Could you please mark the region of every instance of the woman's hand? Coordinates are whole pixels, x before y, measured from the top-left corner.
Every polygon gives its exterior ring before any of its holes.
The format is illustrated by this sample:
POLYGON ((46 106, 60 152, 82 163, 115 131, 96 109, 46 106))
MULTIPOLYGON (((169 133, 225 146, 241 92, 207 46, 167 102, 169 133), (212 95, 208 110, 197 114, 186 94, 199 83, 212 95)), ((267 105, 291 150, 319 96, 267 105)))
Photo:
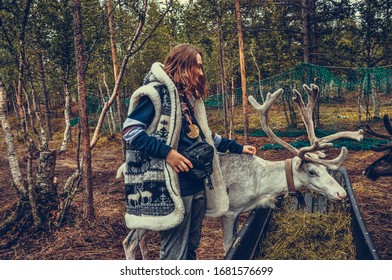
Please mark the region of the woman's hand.
POLYGON ((166 160, 168 164, 172 167, 175 172, 179 173, 180 171, 187 172, 189 171, 189 168, 193 168, 193 166, 191 162, 186 158, 175 150, 173 148, 167 155, 166 160))
POLYGON ((242 154, 243 153, 253 155, 257 154, 256 153, 256 148, 253 146, 249 145, 245 145, 243 148, 242 154))

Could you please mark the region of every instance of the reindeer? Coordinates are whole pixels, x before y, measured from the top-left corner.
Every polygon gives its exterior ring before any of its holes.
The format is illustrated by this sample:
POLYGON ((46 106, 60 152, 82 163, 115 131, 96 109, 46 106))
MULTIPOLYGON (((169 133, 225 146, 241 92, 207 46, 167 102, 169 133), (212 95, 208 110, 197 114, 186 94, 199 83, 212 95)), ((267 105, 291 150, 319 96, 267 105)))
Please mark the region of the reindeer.
POLYGON ((128 200, 131 205, 133 200, 134 203, 134 206, 139 206, 140 203, 139 202, 141 196, 142 195, 138 192, 134 194, 130 194, 127 196, 127 200, 128 200))
POLYGON ((148 191, 139 191, 141 197, 141 201, 144 205, 145 201, 145 198, 147 198, 147 202, 145 203, 149 204, 152 203, 152 193, 148 191))
MULTIPOLYGON (((270 128, 268 120, 268 113, 272 105, 283 93, 282 88, 272 94, 268 92, 266 102, 261 106, 254 98, 250 96, 249 101, 260 114, 262 128, 271 139, 294 154, 294 158, 274 162, 265 160, 259 157, 243 154, 226 153, 219 156, 224 180, 228 189, 229 199, 229 209, 221 219, 224 242, 224 249, 226 253, 231 245, 237 232, 236 221, 239 214, 253 209, 257 207, 268 207, 275 208, 276 198, 282 195, 293 194, 301 189, 306 188, 321 194, 334 201, 343 201, 347 195, 345 191, 328 172, 327 168, 333 170, 338 169, 345 159, 347 154, 347 149, 343 147, 339 156, 331 160, 326 160, 324 150, 332 147, 331 141, 345 137, 360 141, 363 137, 363 131, 349 132, 341 132, 319 139, 315 136, 312 113, 320 89, 312 83, 310 87, 303 85, 310 98, 306 107, 299 92, 294 89, 294 101, 298 104, 307 132, 311 146, 297 149, 277 137, 270 128)), ((137 241, 141 247, 143 258, 146 254, 145 229, 132 230, 123 241, 123 245, 127 259, 134 258, 137 241)))
MULTIPOLYGON (((392 141, 388 144, 381 144, 376 147, 371 147, 371 150, 378 152, 385 151, 384 155, 380 158, 371 164, 363 171, 363 175, 370 179, 374 181, 380 177, 387 176, 392 176, 392 141)), ((368 134, 381 138, 385 139, 392 140, 392 127, 389 119, 386 113, 383 118, 384 125, 386 129, 390 135, 384 134, 379 133, 373 130, 373 128, 367 123, 365 130, 368 134)))
POLYGON ((332 147, 331 141, 341 138, 350 138, 359 141, 363 139, 363 130, 352 132, 341 132, 318 139, 315 134, 312 114, 320 89, 312 83, 309 88, 307 85, 302 86, 308 95, 308 104, 305 106, 302 96, 297 90, 293 90, 295 103, 299 106, 300 111, 311 146, 297 149, 276 136, 269 126, 268 114, 271 107, 284 91, 280 89, 272 93, 268 93, 265 103, 261 105, 250 95, 248 99, 251 104, 260 114, 262 128, 268 137, 295 155, 294 158, 273 162, 262 159, 256 156, 250 156, 234 154, 225 154, 220 156, 221 167, 228 190, 230 203, 229 210, 222 218, 222 224, 225 253, 229 249, 237 232, 235 222, 239 214, 259 207, 268 207, 275 208, 276 198, 281 195, 293 194, 302 189, 309 189, 325 196, 331 201, 343 201, 346 197, 346 192, 328 172, 327 168, 331 170, 337 170, 343 163, 347 154, 347 149, 342 147, 340 154, 336 159, 326 160, 324 151, 332 147), (240 178, 247 178, 245 181, 240 178))

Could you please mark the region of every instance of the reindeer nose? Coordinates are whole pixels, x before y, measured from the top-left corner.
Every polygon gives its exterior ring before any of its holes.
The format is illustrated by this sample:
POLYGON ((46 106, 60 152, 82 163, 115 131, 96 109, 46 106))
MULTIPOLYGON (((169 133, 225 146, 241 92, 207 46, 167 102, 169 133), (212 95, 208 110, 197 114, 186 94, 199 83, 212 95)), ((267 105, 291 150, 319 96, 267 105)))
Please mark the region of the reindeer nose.
POLYGON ((347 195, 345 191, 344 191, 341 193, 337 192, 337 196, 340 200, 344 200, 345 199, 347 195))

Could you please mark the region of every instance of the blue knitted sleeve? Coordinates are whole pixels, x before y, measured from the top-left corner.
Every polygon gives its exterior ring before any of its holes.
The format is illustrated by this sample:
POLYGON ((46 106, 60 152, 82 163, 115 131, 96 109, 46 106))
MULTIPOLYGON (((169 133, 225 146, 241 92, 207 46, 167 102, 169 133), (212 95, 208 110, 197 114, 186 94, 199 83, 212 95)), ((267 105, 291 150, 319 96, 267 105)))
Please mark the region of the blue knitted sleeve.
POLYGON ((131 128, 128 132, 123 135, 124 140, 126 141, 136 149, 141 151, 147 156, 162 158, 166 158, 167 155, 171 149, 165 142, 158 140, 155 136, 150 136, 145 132, 145 128, 150 125, 154 117, 155 113, 155 109, 151 101, 147 96, 143 96, 136 107, 128 117, 124 123, 123 128, 131 128))
POLYGON ((165 159, 172 148, 169 146, 164 142, 157 139, 156 137, 147 135, 148 134, 144 131, 140 133, 133 139, 132 144, 133 147, 141 151, 146 155, 148 156, 161 158, 165 159))
POLYGON ((243 146, 238 143, 234 140, 231 140, 223 137, 215 133, 213 133, 213 137, 215 145, 219 153, 220 152, 224 152, 229 151, 232 153, 236 153, 241 154, 243 150, 243 146))

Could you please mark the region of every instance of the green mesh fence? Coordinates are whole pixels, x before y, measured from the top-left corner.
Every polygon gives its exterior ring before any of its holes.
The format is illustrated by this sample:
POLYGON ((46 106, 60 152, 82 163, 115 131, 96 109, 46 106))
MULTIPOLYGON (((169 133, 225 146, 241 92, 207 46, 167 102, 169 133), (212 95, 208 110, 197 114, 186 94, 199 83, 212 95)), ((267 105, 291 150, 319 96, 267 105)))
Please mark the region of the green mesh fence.
MULTIPOLYGON (((325 67, 308 64, 301 64, 280 74, 255 82, 247 84, 247 96, 252 95, 262 105, 268 92, 273 92, 280 88, 284 90, 282 96, 273 107, 271 111, 280 110, 276 113, 271 112, 274 130, 285 130, 293 128, 293 132, 303 128, 303 123, 296 104, 292 100, 294 88, 301 92, 305 102, 307 102, 307 95, 302 88, 303 84, 315 83, 320 89, 318 103, 314 111, 314 120, 317 128, 341 130, 352 130, 363 126, 366 122, 380 120, 384 114, 392 115, 392 91, 391 87, 392 77, 392 71, 389 67, 359 68, 355 69, 346 67, 325 67)), ((234 88, 234 96, 225 95, 228 105, 233 99, 234 130, 243 130, 242 93, 242 88, 234 88)), ((222 106, 222 94, 216 94, 208 98, 205 102, 209 115, 221 119, 217 124, 218 132, 223 133, 223 116, 225 111, 222 106)), ((249 131, 251 135, 260 130, 259 119, 254 109, 249 104, 249 131)), ((227 119, 230 120, 231 112, 230 107, 227 114, 227 119)))
MULTIPOLYGON (((348 94, 360 93, 364 95, 370 95, 374 89, 378 93, 391 94, 392 70, 388 68, 379 67, 371 68, 359 68, 355 69, 334 67, 328 68, 307 63, 303 63, 280 74, 264 79, 259 82, 255 82, 247 84, 247 94, 255 97, 259 102, 263 102, 265 97, 268 92, 273 92, 281 87, 287 92, 291 92, 293 88, 300 89, 303 84, 307 84, 314 83, 318 85, 320 89, 320 97, 321 101, 327 101, 330 99, 343 98, 348 94)), ((208 108, 213 108, 222 107, 222 94, 219 93, 208 98, 205 103, 208 108)), ((242 104, 242 89, 239 87, 234 89, 234 106, 242 104)))
MULTIPOLYGON (((319 99, 313 115, 317 136, 322 137, 343 130, 355 130, 363 127, 365 123, 369 122, 382 128, 381 118, 385 114, 392 115, 392 70, 388 67, 363 68, 333 67, 325 67, 308 64, 301 64, 282 73, 257 82, 247 83, 247 96, 252 95, 262 105, 268 92, 273 92, 280 88, 284 90, 282 96, 271 109, 269 118, 271 127, 278 137, 296 137, 306 136, 304 125, 296 104, 292 100, 294 88, 301 92, 305 102, 307 102, 307 95, 302 88, 302 84, 316 83, 320 89, 319 99)), ((222 105, 222 94, 217 94, 209 97, 205 102, 208 112, 210 123, 215 131, 223 135, 225 131, 224 124, 224 111, 222 105)), ((228 122, 233 115, 233 129, 236 134, 243 134, 244 118, 242 108, 242 88, 234 88, 234 96, 226 95, 228 105, 233 100, 233 111, 230 107, 226 110, 228 122)), ((372 146, 385 143, 383 140, 371 138, 367 135, 361 142, 345 139, 334 141, 334 147, 346 146, 349 150, 367 150, 372 146)), ((249 104, 249 136, 267 137, 261 129, 259 117, 256 111, 249 104)), ((309 145, 307 141, 298 139, 290 144, 298 148, 309 145)), ((281 147, 276 144, 266 144, 261 149, 276 149, 281 147)))
MULTIPOLYGON (((95 126, 98 122, 98 120, 103 108, 103 102, 108 102, 110 98, 105 96, 104 101, 100 98, 94 96, 94 93, 90 93, 87 97, 87 110, 89 117, 89 126, 95 126)), ((116 120, 118 112, 117 101, 115 100, 111 106, 112 113, 109 109, 106 113, 105 118, 101 130, 104 132, 109 132, 109 127, 108 118, 111 117, 110 114, 113 114, 113 118, 116 120)), ((123 125, 118 122, 119 121, 115 121, 115 127, 113 127, 114 131, 120 131, 120 127, 123 125)), ((75 126, 78 122, 80 117, 78 117, 71 121, 71 127, 73 121, 75 126)), ((125 106, 123 105, 123 111, 125 106)), ((128 103, 129 105, 129 98, 128 103)))

